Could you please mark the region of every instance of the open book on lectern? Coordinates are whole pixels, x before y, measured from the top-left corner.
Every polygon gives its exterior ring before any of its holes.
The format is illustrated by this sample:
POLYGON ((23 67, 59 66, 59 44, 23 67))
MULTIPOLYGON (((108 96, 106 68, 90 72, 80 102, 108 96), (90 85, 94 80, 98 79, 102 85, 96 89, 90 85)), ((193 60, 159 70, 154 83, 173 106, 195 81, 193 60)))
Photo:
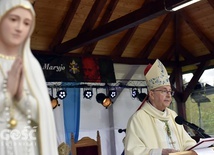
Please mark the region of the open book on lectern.
POLYGON ((187 150, 189 151, 190 150, 194 150, 198 149, 207 148, 213 145, 214 145, 214 138, 200 138, 199 142, 195 145, 187 150))

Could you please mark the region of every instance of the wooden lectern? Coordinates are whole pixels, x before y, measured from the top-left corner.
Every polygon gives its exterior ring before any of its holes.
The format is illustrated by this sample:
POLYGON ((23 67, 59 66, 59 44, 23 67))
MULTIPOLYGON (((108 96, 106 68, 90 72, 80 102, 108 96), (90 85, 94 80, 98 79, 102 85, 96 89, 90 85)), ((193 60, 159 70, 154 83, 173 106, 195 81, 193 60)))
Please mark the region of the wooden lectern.
POLYGON ((191 150, 192 151, 185 151, 181 152, 169 153, 169 155, 197 155, 197 153, 191 150))

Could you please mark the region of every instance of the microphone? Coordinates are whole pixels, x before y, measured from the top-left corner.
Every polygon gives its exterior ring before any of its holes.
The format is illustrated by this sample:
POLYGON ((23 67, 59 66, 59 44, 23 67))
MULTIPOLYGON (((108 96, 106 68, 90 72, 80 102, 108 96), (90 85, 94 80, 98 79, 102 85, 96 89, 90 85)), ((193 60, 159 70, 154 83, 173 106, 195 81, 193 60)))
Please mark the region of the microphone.
POLYGON ((191 128, 195 130, 195 131, 202 132, 203 134, 204 130, 192 123, 187 122, 185 119, 180 116, 177 116, 175 119, 175 121, 177 124, 182 125, 182 124, 186 125, 191 128))
POLYGON ((118 131, 119 133, 126 132, 126 129, 118 129, 118 131))
POLYGON ((205 134, 203 129, 199 127, 194 124, 187 121, 183 118, 181 116, 177 116, 175 119, 175 122, 180 125, 184 124, 185 125, 189 127, 198 132, 199 135, 201 135, 201 137, 205 138, 209 138, 212 136, 210 136, 206 134, 205 134))

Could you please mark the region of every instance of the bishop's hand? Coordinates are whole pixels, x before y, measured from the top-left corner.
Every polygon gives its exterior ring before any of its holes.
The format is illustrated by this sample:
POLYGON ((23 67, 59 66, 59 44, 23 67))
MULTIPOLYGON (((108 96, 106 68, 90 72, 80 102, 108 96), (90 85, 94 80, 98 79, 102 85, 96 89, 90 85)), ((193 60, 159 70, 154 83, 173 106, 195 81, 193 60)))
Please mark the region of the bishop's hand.
POLYGON ((171 149, 162 149, 162 155, 169 155, 169 153, 179 152, 177 151, 179 150, 171 149))

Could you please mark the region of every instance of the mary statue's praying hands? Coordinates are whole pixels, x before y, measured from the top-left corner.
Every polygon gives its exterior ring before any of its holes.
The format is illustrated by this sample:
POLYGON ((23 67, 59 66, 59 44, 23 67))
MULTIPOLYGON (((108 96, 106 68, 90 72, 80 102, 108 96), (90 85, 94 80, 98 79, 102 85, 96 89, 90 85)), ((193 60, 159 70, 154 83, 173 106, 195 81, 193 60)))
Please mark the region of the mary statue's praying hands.
POLYGON ((22 59, 18 57, 19 58, 16 58, 11 68, 12 69, 8 71, 7 89, 8 91, 11 95, 11 97, 18 101, 21 99, 23 90, 23 66, 22 59))

